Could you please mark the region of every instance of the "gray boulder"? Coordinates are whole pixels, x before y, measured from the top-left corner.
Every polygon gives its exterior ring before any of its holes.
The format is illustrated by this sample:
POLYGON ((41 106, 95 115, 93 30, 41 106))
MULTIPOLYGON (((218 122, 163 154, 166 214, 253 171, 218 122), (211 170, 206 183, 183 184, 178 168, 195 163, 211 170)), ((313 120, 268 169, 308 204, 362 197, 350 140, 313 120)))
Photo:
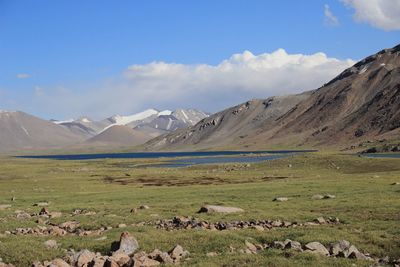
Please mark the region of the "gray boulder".
POLYGON ((244 210, 240 208, 234 207, 230 207, 214 205, 206 205, 202 207, 201 207, 198 213, 231 213, 244 212, 244 210))
POLYGON ((329 251, 327 250, 325 246, 318 242, 311 242, 305 245, 305 249, 311 251, 311 252, 326 256, 330 255, 329 254, 329 251))

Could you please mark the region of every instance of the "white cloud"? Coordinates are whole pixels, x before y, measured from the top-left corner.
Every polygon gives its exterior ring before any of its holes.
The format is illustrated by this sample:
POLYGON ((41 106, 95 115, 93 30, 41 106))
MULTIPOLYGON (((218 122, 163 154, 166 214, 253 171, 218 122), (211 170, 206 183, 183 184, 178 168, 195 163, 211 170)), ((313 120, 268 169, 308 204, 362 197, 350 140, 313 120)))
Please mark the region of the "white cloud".
POLYGON ((146 108, 173 109, 179 107, 191 107, 213 112, 252 98, 265 98, 270 96, 301 92, 305 90, 315 89, 327 82, 346 68, 354 64, 353 60, 340 60, 328 57, 323 53, 316 53, 311 55, 295 54, 288 54, 284 49, 279 49, 274 52, 255 55, 248 51, 234 55, 216 65, 199 64, 193 65, 159 62, 154 62, 142 65, 133 65, 128 67, 121 77, 108 80, 102 84, 91 87, 97 89, 87 90, 52 90, 46 89, 46 95, 39 89, 35 103, 41 108, 46 108, 50 114, 59 113, 66 117, 85 115, 100 118, 117 113, 126 114, 139 111, 146 108))
POLYGON ((26 73, 20 73, 15 76, 19 79, 26 79, 31 77, 31 75, 26 73))
POLYGON ((43 88, 39 86, 35 86, 34 89, 34 95, 38 97, 40 97, 44 96, 44 92, 43 88))
POLYGON ((355 9, 354 19, 359 22, 365 22, 377 28, 389 31, 394 30, 400 30, 400 0, 340 0, 345 4, 355 9))
POLYGON ((326 25, 335 26, 339 25, 339 21, 337 17, 333 14, 329 6, 330 5, 325 4, 324 7, 324 21, 326 25))

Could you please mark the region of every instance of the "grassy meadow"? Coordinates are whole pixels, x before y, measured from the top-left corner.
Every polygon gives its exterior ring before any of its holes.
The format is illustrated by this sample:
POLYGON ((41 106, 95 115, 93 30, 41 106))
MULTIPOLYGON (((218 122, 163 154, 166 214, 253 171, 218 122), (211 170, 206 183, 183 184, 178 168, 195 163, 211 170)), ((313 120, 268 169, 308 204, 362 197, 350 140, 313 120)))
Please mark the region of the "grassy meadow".
POLYGON ((315 255, 277 250, 266 250, 256 255, 236 253, 229 255, 229 247, 244 248, 245 240, 259 243, 290 239, 302 242, 318 241, 326 245, 341 239, 347 239, 360 250, 377 257, 400 258, 400 185, 391 185, 400 181, 400 159, 373 159, 335 153, 318 152, 249 165, 240 164, 201 165, 184 168, 144 168, 137 165, 157 163, 157 160, 124 159, 112 160, 64 161, 2 157, 0 161, 0 204, 11 204, 11 208, 0 210, 0 257, 4 262, 13 263, 17 266, 29 266, 35 260, 48 260, 65 255, 63 249, 87 249, 108 254, 112 242, 118 239, 121 231, 128 231, 136 237, 142 249, 149 252, 156 248, 166 251, 178 243, 191 253, 190 260, 180 264, 184 266, 352 266, 368 266, 372 263, 357 260, 322 257, 315 255), (170 219, 175 216, 191 216, 212 221, 227 221, 257 219, 277 219, 302 222, 311 221, 318 217, 338 217, 342 224, 292 228, 281 228, 262 232, 252 229, 216 231, 204 230, 187 230, 167 231, 150 226, 131 226, 135 223, 154 221, 158 219, 170 219), (77 219, 86 230, 109 226, 114 228, 105 232, 106 239, 95 236, 82 237, 71 235, 61 237, 28 235, 24 236, 6 235, 4 231, 11 231, 19 227, 36 227, 35 219, 17 220, 15 210, 21 210, 30 213, 39 212, 40 208, 33 206, 35 202, 49 201, 48 210, 62 212, 64 216, 50 220, 55 223, 77 219), (218 204, 243 208, 246 212, 233 214, 196 214, 202 204, 218 204), (42 242, 53 238, 62 246, 57 249, 47 249, 42 242), (97 212, 90 216, 79 215, 71 217, 71 212, 77 208, 97 212), (334 194, 336 199, 316 200, 310 199, 314 194, 334 194), (151 209, 130 213, 130 209, 147 204, 151 209), (289 197, 287 202, 272 202, 274 197, 289 197), (219 256, 207 257, 207 252, 218 252, 219 256), (127 224, 126 228, 117 228, 120 223, 127 224))

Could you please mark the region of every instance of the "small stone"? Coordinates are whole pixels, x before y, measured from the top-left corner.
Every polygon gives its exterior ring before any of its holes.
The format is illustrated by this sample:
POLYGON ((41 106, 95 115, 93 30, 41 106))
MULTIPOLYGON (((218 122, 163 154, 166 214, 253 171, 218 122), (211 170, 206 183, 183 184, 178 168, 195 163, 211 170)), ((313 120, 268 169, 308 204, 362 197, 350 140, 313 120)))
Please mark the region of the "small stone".
POLYGON ((78 253, 77 261, 76 266, 79 267, 88 267, 90 262, 92 262, 92 261, 95 257, 96 256, 95 253, 91 252, 88 250, 82 250, 82 251, 78 253))
POLYGON ((319 200, 324 198, 324 196, 319 194, 315 194, 317 195, 314 195, 310 198, 314 200, 319 200))
POLYGON ((273 227, 281 227, 283 225, 282 221, 278 220, 274 221, 271 223, 272 228, 273 227))
POLYGON ((119 266, 130 266, 131 258, 125 253, 121 251, 113 253, 113 255, 107 260, 115 261, 118 265, 119 266))
POLYGON ((55 259, 52 261, 50 266, 53 267, 70 267, 70 265, 62 259, 58 258, 56 259, 55 259))
POLYGON ((138 259, 135 259, 134 267, 138 266, 143 267, 151 267, 160 265, 160 262, 157 261, 149 258, 147 257, 142 257, 138 259))
POLYGON ((181 258, 182 258, 188 255, 189 253, 182 248, 182 246, 178 245, 176 245, 173 249, 169 251, 169 254, 171 257, 175 262, 179 262, 181 258))
POLYGON ((40 210, 39 215, 49 215, 49 212, 47 208, 45 207, 44 207, 40 210))
POLYGON ((305 247, 306 249, 319 254, 327 256, 328 254, 329 256, 329 251, 327 250, 325 246, 318 242, 311 242, 305 245, 305 247))
POLYGON ((326 199, 333 199, 337 197, 335 195, 327 194, 326 195, 325 194, 323 198, 326 199))
POLYGON ((116 252, 122 252, 128 255, 130 255, 134 253, 139 247, 139 245, 136 239, 132 236, 131 236, 129 232, 123 232, 122 234, 121 232, 120 240, 118 244, 115 245, 118 246, 116 252))
POLYGON ((284 249, 286 245, 284 242, 279 241, 275 241, 272 243, 272 247, 278 249, 284 249))
POLYGON ((395 182, 390 185, 400 185, 400 182, 395 182))
POLYGON ((254 225, 256 226, 252 226, 252 228, 258 231, 264 231, 264 227, 263 227, 259 225, 254 225))
POLYGON ((252 243, 246 240, 245 243, 246 247, 250 252, 254 254, 257 253, 257 247, 252 243))
POLYGON ((353 253, 357 253, 359 252, 357 248, 353 245, 350 245, 350 247, 340 252, 339 252, 338 256, 342 257, 347 258, 353 253))
POLYGON ((326 222, 326 221, 323 217, 319 217, 314 220, 314 221, 319 224, 325 224, 326 222))
POLYGON ((208 257, 213 257, 218 256, 218 253, 216 252, 209 252, 205 255, 208 257))
POLYGON ((134 208, 130 210, 130 213, 137 213, 137 211, 138 213, 137 208, 134 208))
POLYGON ((202 207, 201 207, 198 213, 232 213, 243 212, 244 210, 240 208, 235 207, 231 207, 212 205, 206 205, 202 207))
POLYGON ((300 242, 289 240, 291 239, 288 239, 284 241, 285 247, 285 249, 291 249, 299 251, 302 251, 302 246, 300 242))
POLYGON ((348 258, 352 258, 362 260, 367 260, 368 258, 367 256, 362 253, 358 251, 354 251, 349 254, 348 258))
POLYGON ((286 197, 277 197, 273 199, 273 201, 278 202, 283 202, 288 201, 288 198, 286 197))
POLYGON ((142 205, 138 208, 144 210, 150 209, 150 207, 146 205, 142 205))
POLYGON ((17 214, 16 217, 17 219, 22 220, 30 219, 31 217, 32 216, 28 213, 25 212, 21 212, 17 214))
POLYGON ((80 223, 76 221, 67 221, 65 222, 60 224, 59 227, 66 230, 70 232, 72 232, 77 228, 79 227, 80 223))
POLYGON ((343 252, 344 251, 349 249, 350 247, 350 242, 346 240, 341 240, 337 242, 333 244, 332 243, 329 250, 331 255, 336 256, 343 252))
POLYGON ((45 247, 48 249, 56 249, 58 248, 58 244, 56 240, 48 240, 44 242, 45 247))

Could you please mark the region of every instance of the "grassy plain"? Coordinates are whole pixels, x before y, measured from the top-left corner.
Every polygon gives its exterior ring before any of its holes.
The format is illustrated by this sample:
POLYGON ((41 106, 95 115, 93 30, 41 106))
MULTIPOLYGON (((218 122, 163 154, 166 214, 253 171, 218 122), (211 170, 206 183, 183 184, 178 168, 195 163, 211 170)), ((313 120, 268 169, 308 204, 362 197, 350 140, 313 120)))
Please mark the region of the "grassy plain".
POLYGON ((156 248, 166 251, 178 243, 191 252, 191 260, 181 265, 201 266, 351 266, 355 263, 359 266, 370 266, 369 262, 321 257, 304 253, 288 253, 277 250, 268 250, 256 255, 228 254, 230 245, 238 249, 243 248, 245 240, 260 242, 290 239, 302 242, 318 241, 325 244, 342 239, 348 240, 362 251, 368 252, 377 257, 389 256, 400 259, 400 185, 390 185, 395 182, 400 182, 400 159, 372 159, 334 153, 319 152, 254 164, 249 167, 243 164, 204 165, 185 168, 136 168, 141 164, 156 163, 157 160, 124 159, 117 160, 65 161, 34 159, 23 159, 6 157, 0 158, 0 204, 12 204, 11 208, 0 211, 0 256, 4 262, 14 263, 18 266, 29 266, 35 260, 51 259, 64 254, 63 249, 73 248, 77 250, 86 248, 108 254, 112 242, 118 239, 122 229, 115 228, 122 223, 129 225, 126 229, 137 238, 142 249, 149 252, 156 248), (134 223, 167 219, 177 216, 193 216, 211 221, 228 221, 254 219, 278 219, 303 222, 312 220, 320 216, 334 216, 341 220, 341 225, 325 225, 299 228, 277 229, 261 232, 252 229, 219 231, 199 230, 166 231, 149 226, 129 226, 134 223), (54 237, 18 236, 1 234, 19 227, 33 227, 37 225, 33 220, 16 220, 15 211, 20 210, 32 213, 41 210, 31 204, 48 200, 50 211, 62 211, 64 216, 51 221, 58 223, 73 219, 78 220, 85 229, 96 229, 102 226, 110 226, 114 228, 104 233, 107 239, 98 241, 98 236, 82 237, 74 236, 54 237), (202 204, 219 204, 243 208, 245 212, 240 214, 218 215, 196 214, 202 204), (61 249, 47 250, 42 243, 49 239, 56 239, 61 245, 61 249), (74 209, 83 209, 97 212, 91 216, 69 216, 74 209), (336 199, 312 200, 313 194, 336 194, 336 199), (142 204, 149 205, 150 209, 133 214, 129 210, 142 204), (273 197, 289 197, 288 202, 272 202, 273 197), (207 257, 206 252, 219 252, 219 256, 207 257))

